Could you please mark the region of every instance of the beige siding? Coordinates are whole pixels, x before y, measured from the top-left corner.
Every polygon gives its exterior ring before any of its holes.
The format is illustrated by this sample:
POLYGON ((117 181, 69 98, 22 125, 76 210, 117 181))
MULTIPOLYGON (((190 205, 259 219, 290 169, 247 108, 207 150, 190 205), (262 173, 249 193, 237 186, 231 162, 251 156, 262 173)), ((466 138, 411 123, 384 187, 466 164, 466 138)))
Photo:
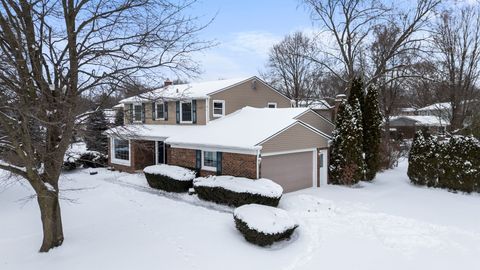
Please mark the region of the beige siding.
POLYGON ((321 117, 314 112, 313 111, 309 111, 297 118, 299 120, 310 125, 327 134, 327 135, 331 135, 333 131, 334 127, 334 125, 330 122, 321 117))
MULTIPOLYGON (((168 120, 152 120, 152 103, 145 103, 145 124, 167 124, 176 125, 176 101, 168 101, 168 120)), ((197 100, 197 125, 206 125, 206 108, 205 110, 206 100, 197 100)), ((129 105, 125 104, 125 123, 128 124, 129 122, 129 113, 128 111, 129 105)))
POLYGON ((324 137, 320 135, 308 128, 297 123, 273 137, 261 144, 262 148, 262 153, 271 153, 304 149, 323 148, 328 147, 328 140, 324 137))
POLYGON ((215 119, 213 116, 213 100, 225 100, 225 116, 246 106, 261 108, 267 107, 267 103, 272 102, 277 103, 277 108, 284 108, 291 107, 291 103, 288 99, 259 80, 257 80, 256 89, 251 88, 253 79, 252 79, 243 83, 226 90, 217 93, 210 96, 209 111, 210 119, 215 119))
POLYGON ((335 119, 333 118, 334 114, 334 109, 332 108, 333 109, 317 110, 313 110, 317 113, 321 115, 327 119, 331 121, 332 121, 335 119))

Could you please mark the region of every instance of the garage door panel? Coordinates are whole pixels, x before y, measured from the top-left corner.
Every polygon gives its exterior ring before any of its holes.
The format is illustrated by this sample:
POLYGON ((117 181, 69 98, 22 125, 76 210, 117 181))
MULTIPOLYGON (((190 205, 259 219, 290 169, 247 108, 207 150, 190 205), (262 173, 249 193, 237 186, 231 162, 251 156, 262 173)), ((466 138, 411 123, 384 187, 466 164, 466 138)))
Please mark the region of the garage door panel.
POLYGON ((270 179, 281 185, 285 192, 289 192, 311 187, 313 182, 312 176, 313 172, 313 164, 312 160, 313 156, 311 151, 307 152, 295 153, 262 157, 261 166, 261 177, 270 179))

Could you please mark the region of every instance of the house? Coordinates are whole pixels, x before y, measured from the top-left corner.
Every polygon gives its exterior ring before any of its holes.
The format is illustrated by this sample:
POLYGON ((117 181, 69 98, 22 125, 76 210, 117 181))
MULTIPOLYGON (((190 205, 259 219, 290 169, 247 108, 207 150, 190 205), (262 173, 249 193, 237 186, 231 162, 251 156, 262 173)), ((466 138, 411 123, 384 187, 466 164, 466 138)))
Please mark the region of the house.
POLYGON ((439 117, 431 115, 402 115, 398 116, 394 116, 390 118, 390 130, 394 138, 395 137, 401 139, 413 138, 417 130, 423 129, 427 129, 430 133, 435 134, 444 134, 450 122, 448 122, 439 117))
POLYGON ((287 192, 327 183, 327 174, 328 148, 334 126, 329 120, 308 108, 293 108, 290 100, 257 77, 178 85, 167 84, 162 88, 145 94, 122 100, 125 111, 125 126, 110 129, 106 132, 110 139, 110 155, 109 164, 119 170, 130 171, 142 170, 146 166, 163 163, 180 166, 197 170, 200 175, 227 175, 240 176, 254 179, 269 178, 282 185, 287 192))
POLYGON ((317 113, 323 116, 331 121, 334 121, 335 115, 335 107, 330 105, 327 101, 323 99, 318 99, 320 100, 304 101, 300 101, 299 103, 299 107, 307 107, 311 109, 317 113))

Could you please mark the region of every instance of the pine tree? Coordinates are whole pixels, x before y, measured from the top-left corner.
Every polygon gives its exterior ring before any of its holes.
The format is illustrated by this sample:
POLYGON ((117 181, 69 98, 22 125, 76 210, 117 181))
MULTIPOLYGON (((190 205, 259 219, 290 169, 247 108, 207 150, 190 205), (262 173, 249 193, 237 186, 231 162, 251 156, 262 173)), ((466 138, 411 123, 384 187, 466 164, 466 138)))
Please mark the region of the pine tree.
POLYGON ((87 122, 85 141, 88 150, 95 151, 105 154, 107 153, 108 141, 108 137, 102 133, 107 130, 109 125, 102 110, 98 110, 91 114, 88 119, 87 122))
POLYGON ((357 99, 360 104, 360 111, 363 113, 365 106, 365 94, 363 81, 360 77, 356 77, 352 82, 348 99, 348 103, 353 107, 357 99))
POLYGON ((374 87, 369 87, 369 89, 365 99, 365 105, 363 113, 363 150, 365 155, 366 175, 365 179, 369 181, 373 180, 379 169, 380 156, 379 150, 381 141, 381 130, 382 116, 380 110, 378 99, 378 90, 374 87))
POLYGON ((362 134, 361 126, 359 123, 360 120, 355 117, 355 110, 360 110, 358 102, 356 102, 355 108, 344 102, 339 106, 339 109, 336 123, 336 127, 333 133, 333 141, 331 150, 329 171, 331 183, 335 184, 352 185, 363 179, 364 168, 363 165, 362 149, 361 138, 357 135, 362 134))
POLYGON ((119 109, 116 111, 114 123, 115 126, 123 126, 124 124, 124 112, 123 108, 121 109, 119 109))

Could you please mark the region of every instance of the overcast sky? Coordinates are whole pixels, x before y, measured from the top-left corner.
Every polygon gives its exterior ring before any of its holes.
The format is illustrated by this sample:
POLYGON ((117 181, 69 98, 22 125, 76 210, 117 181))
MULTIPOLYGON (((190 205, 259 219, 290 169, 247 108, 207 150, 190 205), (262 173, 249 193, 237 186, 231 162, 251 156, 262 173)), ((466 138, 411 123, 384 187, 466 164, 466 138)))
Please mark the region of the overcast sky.
POLYGON ((303 6, 299 6, 299 0, 200 0, 195 11, 197 15, 203 15, 205 19, 217 16, 209 27, 201 34, 201 38, 218 41, 219 45, 206 51, 196 58, 201 62, 203 72, 198 80, 214 80, 220 78, 231 78, 255 75, 263 68, 268 54, 268 49, 287 34, 295 31, 311 28, 311 22, 309 14, 303 6))

